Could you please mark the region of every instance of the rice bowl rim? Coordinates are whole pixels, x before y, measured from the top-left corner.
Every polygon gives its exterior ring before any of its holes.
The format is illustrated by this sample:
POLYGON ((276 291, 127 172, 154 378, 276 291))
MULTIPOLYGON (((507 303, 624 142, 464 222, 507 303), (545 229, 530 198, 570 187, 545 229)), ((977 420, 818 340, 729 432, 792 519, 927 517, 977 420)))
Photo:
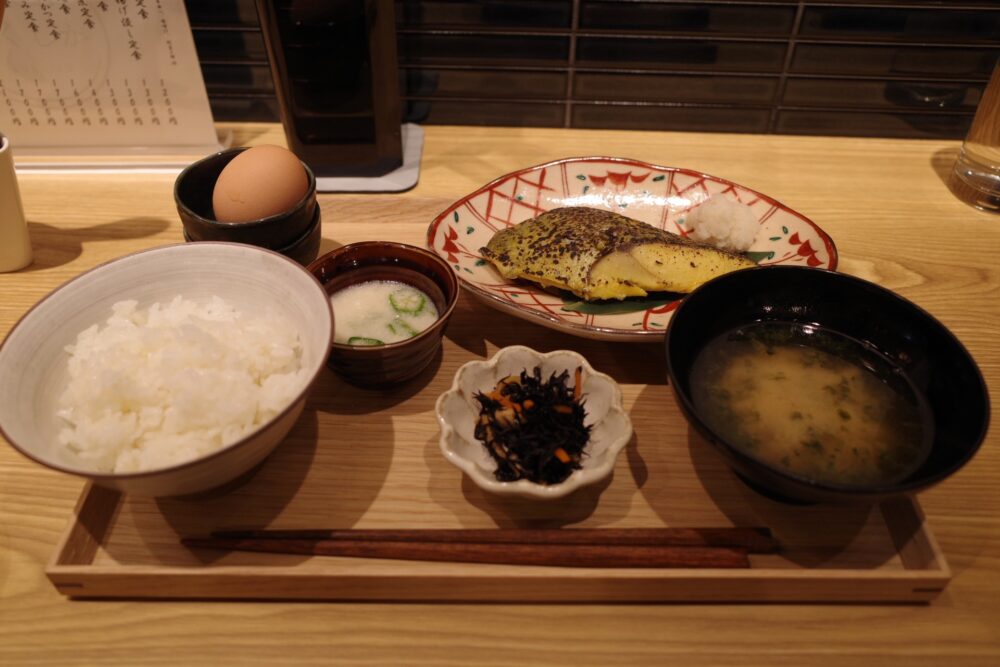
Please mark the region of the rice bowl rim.
POLYGON ((297 268, 307 275, 326 307, 319 312, 327 314, 328 341, 318 353, 315 368, 310 370, 308 380, 284 409, 278 412, 245 436, 214 451, 184 462, 148 470, 124 473, 108 473, 72 468, 39 457, 18 444, 6 431, 0 422, 0 435, 16 450, 27 458, 43 466, 63 473, 94 480, 126 480, 147 478, 186 469, 217 458, 257 437, 262 431, 283 418, 305 398, 325 366, 325 361, 333 341, 334 332, 332 308, 321 283, 300 264, 272 250, 240 243, 220 241, 205 241, 194 243, 175 243, 141 250, 103 262, 66 281, 48 293, 26 311, 17 321, 0 343, 0 367, 2 367, 5 350, 14 333, 31 317, 65 289, 82 281, 92 274, 108 270, 112 266, 145 254, 163 252, 203 252, 205 246, 226 246, 251 254, 263 254, 270 255, 297 268))

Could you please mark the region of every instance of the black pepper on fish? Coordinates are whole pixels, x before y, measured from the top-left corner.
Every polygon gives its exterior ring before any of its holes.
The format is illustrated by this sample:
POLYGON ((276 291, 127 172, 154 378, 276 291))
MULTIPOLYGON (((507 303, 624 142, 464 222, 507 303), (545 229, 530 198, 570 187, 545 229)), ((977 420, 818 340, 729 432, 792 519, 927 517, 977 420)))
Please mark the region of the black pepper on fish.
POLYGON ((568 291, 588 301, 645 296, 651 291, 688 292, 707 280, 728 271, 755 266, 748 257, 703 244, 613 212, 583 207, 564 207, 545 212, 536 217, 498 231, 479 252, 507 279, 527 279, 542 286, 568 291))

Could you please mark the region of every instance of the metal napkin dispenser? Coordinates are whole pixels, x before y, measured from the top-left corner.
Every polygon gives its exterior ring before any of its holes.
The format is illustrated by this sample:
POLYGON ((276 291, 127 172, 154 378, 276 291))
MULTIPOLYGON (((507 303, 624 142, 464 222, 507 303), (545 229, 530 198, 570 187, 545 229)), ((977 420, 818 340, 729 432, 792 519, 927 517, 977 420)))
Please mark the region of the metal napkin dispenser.
POLYGON ((288 146, 321 177, 378 177, 397 169, 403 162, 401 111, 393 0, 257 0, 257 10, 269 58, 288 146))

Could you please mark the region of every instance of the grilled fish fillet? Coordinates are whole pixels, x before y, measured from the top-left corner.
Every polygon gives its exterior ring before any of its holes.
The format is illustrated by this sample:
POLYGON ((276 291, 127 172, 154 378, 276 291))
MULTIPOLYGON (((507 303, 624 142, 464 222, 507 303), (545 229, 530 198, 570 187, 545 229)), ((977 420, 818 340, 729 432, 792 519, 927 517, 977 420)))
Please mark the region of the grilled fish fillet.
POLYGON ((479 253, 493 264, 506 279, 525 279, 541 285, 569 291, 585 300, 618 299, 634 296, 644 296, 651 291, 689 292, 708 280, 731 271, 754 266, 754 262, 744 255, 696 242, 612 212, 584 207, 569 207, 555 209, 496 233, 479 253))

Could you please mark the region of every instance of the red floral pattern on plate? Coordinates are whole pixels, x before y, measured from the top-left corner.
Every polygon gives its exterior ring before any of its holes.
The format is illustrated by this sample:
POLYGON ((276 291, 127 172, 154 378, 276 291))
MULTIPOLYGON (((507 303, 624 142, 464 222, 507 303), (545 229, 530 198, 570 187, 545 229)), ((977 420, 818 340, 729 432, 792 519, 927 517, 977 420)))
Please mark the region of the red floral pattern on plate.
POLYGON ((506 281, 478 252, 498 230, 561 206, 588 206, 614 211, 681 235, 689 233, 683 222, 688 211, 713 194, 722 194, 750 206, 761 225, 750 254, 761 264, 798 264, 835 270, 837 263, 836 247, 828 235, 809 219, 765 195, 729 181, 683 168, 664 167, 625 158, 588 157, 563 159, 514 172, 501 177, 452 204, 429 224, 427 246, 452 264, 464 289, 493 307, 523 319, 588 338, 646 343, 662 338, 671 314, 680 302, 630 300, 627 304, 582 305, 526 283, 506 281))

